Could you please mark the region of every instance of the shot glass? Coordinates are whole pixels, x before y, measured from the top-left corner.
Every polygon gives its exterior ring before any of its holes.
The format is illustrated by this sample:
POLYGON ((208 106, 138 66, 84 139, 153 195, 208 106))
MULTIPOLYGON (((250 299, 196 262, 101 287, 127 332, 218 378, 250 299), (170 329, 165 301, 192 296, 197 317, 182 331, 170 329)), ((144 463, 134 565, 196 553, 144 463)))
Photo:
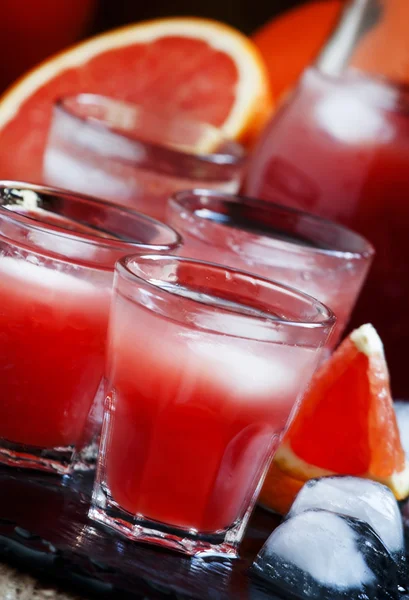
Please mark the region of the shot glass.
POLYGON ((235 555, 273 453, 293 408, 300 399, 319 361, 335 319, 330 310, 311 297, 271 281, 214 264, 171 256, 147 255, 123 258, 117 263, 108 337, 107 366, 107 394, 95 486, 89 516, 133 540, 149 542, 194 555, 218 554, 235 555))
POLYGON ((167 115, 164 109, 160 114, 147 108, 98 95, 82 94, 77 96, 64 98, 56 102, 44 160, 44 179, 47 184, 55 185, 79 192, 92 194, 116 203, 129 206, 162 221, 165 216, 168 197, 175 191, 195 187, 202 187, 235 193, 240 186, 244 162, 244 150, 236 143, 228 140, 220 130, 208 124, 194 121, 182 115, 167 115))
POLYGON ((179 245, 180 237, 171 228, 143 215, 88 197, 65 193, 59 190, 22 183, 2 181, 0 185, 0 373, 1 388, 0 409, 0 462, 9 465, 65 474, 71 470, 74 462, 78 467, 102 420, 102 400, 100 411, 97 401, 101 398, 108 317, 115 261, 130 252, 171 252, 179 245))
POLYGON ((167 221, 183 235, 184 243, 181 255, 207 260, 251 272, 296 288, 318 299, 333 310, 337 318, 337 324, 330 342, 330 347, 337 343, 347 324, 374 257, 374 249, 366 239, 345 227, 328 220, 278 204, 268 203, 251 198, 203 190, 178 192, 169 200, 167 221))

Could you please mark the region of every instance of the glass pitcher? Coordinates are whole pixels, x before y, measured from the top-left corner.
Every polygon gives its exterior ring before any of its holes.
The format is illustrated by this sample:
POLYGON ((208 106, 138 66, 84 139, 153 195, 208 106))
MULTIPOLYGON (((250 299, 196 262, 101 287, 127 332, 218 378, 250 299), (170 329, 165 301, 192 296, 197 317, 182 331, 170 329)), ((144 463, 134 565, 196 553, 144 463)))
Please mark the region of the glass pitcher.
POLYGON ((372 321, 384 341, 395 397, 409 398, 409 379, 406 368, 409 341, 409 0, 354 0, 347 3, 339 24, 313 66, 306 70, 295 89, 285 100, 262 136, 251 158, 245 192, 250 195, 304 209, 342 223, 361 233, 374 244, 377 254, 369 279, 355 310, 351 327, 372 321))

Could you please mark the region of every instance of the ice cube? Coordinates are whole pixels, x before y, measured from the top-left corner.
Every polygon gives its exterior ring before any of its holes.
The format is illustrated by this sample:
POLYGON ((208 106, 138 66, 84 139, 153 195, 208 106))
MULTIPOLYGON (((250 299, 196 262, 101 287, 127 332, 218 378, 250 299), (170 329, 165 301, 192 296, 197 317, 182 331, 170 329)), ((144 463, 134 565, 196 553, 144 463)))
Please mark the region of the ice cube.
POLYGON ((20 293, 33 294, 32 285, 42 289, 47 288, 54 292, 61 291, 70 294, 88 294, 97 292, 95 286, 90 282, 63 271, 59 271, 53 268, 48 268, 40 263, 33 254, 33 262, 28 259, 22 259, 4 256, 0 257, 0 274, 4 281, 4 276, 15 279, 17 283, 22 284, 19 288, 20 293))
POLYGON ((341 91, 339 88, 335 93, 328 95, 316 104, 315 109, 315 116, 318 126, 334 138, 348 144, 356 144, 378 140, 389 141, 393 135, 393 128, 385 120, 379 111, 375 107, 370 108, 367 102, 365 101, 356 94, 351 94, 350 90, 341 91))
POLYGON ((60 187, 64 187, 77 192, 107 198, 120 198, 122 203, 127 200, 138 195, 139 189, 135 181, 124 178, 116 177, 113 172, 108 172, 88 162, 79 160, 79 159, 54 149, 46 153, 44 168, 45 177, 48 183, 60 187))
POLYGON ((397 570, 395 562, 379 538, 368 524, 354 518, 327 511, 315 509, 303 512, 285 521, 272 533, 257 556, 252 569, 253 573, 262 578, 286 597, 314 600, 395 600, 399 597, 397 570))
MULTIPOLYGON (((299 273, 304 271, 312 273, 317 269, 317 263, 306 253, 295 251, 291 252, 288 247, 282 251, 280 248, 281 240, 278 240, 279 244, 279 248, 277 248, 277 240, 266 240, 266 245, 271 247, 271 251, 266 251, 265 245, 261 246, 257 238, 254 242, 252 241, 244 243, 241 241, 233 248, 240 257, 246 257, 246 261, 250 267, 255 266, 260 270, 260 265, 272 268, 271 277, 273 278, 273 269, 280 269, 284 270, 279 277, 275 276, 274 279, 289 285, 293 285, 293 279, 297 278, 299 273)), ((267 276, 266 272, 263 276, 267 276)), ((295 241, 293 243, 300 243, 295 241)))
POLYGON ((294 361, 286 360, 285 349, 279 348, 273 358, 268 352, 265 356, 255 353, 251 343, 227 342, 218 341, 218 343, 194 338, 189 340, 189 348, 201 359, 204 370, 206 364, 211 377, 230 389, 234 388, 237 398, 243 397, 247 399, 249 395, 256 396, 264 396, 270 401, 273 393, 277 399, 280 395, 287 397, 291 395, 292 390, 297 389, 294 374, 294 361))
POLYGON ((79 258, 85 260, 91 260, 97 258, 99 250, 92 245, 94 244, 79 243, 76 239, 71 236, 54 236, 51 240, 48 236, 44 236, 42 232, 33 230, 29 233, 28 237, 29 241, 39 248, 43 248, 44 250, 51 251, 64 257, 75 258, 79 258))
POLYGON ((288 517, 292 517, 309 509, 319 508, 357 518, 369 524, 377 534, 391 553, 400 560, 404 555, 404 545, 403 526, 398 504, 391 490, 382 484, 369 480, 356 477, 344 476, 346 477, 328 477, 312 480, 306 483, 300 491, 291 507, 288 517))
POLYGON ((398 425, 399 429, 401 442, 407 458, 409 459, 409 402, 397 401, 394 405, 398 425))
POLYGON ((178 286, 175 291, 178 295, 189 296, 198 301, 208 305, 214 305, 227 310, 223 313, 206 311, 198 312, 190 318, 195 327, 224 334, 233 336, 244 339, 253 339, 286 344, 288 337, 285 331, 283 333, 280 327, 271 327, 271 320, 280 319, 279 315, 262 311, 255 308, 246 307, 234 302, 220 298, 215 298, 209 295, 200 293, 190 294, 178 286), (247 317, 243 319, 243 314, 247 317))

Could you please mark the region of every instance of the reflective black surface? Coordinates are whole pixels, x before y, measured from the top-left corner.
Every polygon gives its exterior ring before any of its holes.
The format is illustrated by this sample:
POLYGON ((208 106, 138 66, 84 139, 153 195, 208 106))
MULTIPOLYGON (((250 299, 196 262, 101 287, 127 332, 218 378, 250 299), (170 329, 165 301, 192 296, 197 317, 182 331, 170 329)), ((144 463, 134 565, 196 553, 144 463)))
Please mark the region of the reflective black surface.
MULTIPOLYGON (((64 482, 52 476, 0 468, 0 559, 77 593, 86 599, 107 600, 284 600, 278 597, 261 581, 249 577, 249 569, 257 553, 271 532, 279 524, 279 518, 261 509, 255 511, 240 551, 241 558, 237 560, 195 559, 149 546, 129 542, 92 523, 87 516, 93 479, 88 475, 78 475, 64 482)), ((407 548, 409 543, 409 503, 402 504, 407 548)))
POLYGON ((89 476, 79 475, 65 483, 51 476, 36 475, 3 468, 0 472, 0 559, 28 570, 36 575, 57 581, 89 598, 107 599, 174 600, 268 600, 279 600, 260 583, 249 579, 248 570, 254 558, 271 531, 279 522, 278 518, 260 509, 256 510, 241 549, 241 558, 237 560, 193 559, 149 546, 128 542, 91 523, 87 517, 92 481, 89 476))

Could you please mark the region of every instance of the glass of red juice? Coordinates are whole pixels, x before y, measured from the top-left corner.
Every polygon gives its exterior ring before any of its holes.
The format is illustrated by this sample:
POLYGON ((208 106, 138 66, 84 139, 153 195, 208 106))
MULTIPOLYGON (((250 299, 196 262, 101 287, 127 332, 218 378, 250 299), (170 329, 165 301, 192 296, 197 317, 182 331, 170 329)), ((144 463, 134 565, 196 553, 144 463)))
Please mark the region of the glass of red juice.
POLYGON ((101 390, 108 318, 115 261, 129 252, 171 252, 179 245, 180 237, 171 228, 145 216, 92 198, 19 182, 0 182, 0 379, 1 383, 0 416, 0 463, 62 474, 69 473, 75 463, 78 467, 102 420, 102 407, 98 413, 98 401, 101 397, 101 390))
POLYGON ((107 365, 107 394, 98 465, 90 517, 131 539, 153 543, 193 555, 220 554, 235 555, 269 463, 292 410, 301 397, 321 357, 336 318, 323 304, 300 292, 254 275, 207 262, 171 256, 145 255, 124 258, 117 262, 108 336, 107 365))
POLYGON ((169 201, 167 220, 182 236, 184 242, 179 254, 199 259, 205 256, 209 261, 248 271, 298 289, 318 299, 332 309, 338 319, 331 341, 331 346, 337 342, 346 326, 373 259, 374 249, 366 239, 343 226, 302 211, 271 202, 267 203, 253 198, 205 190, 193 190, 175 193, 169 201))
MULTIPOLYGON (((350 68, 336 77, 313 66, 305 72, 296 88, 283 104, 261 137, 250 160, 245 190, 247 194, 275 202, 278 197, 280 202, 332 219, 354 229, 369 239, 376 249, 376 258, 352 318, 351 328, 366 322, 373 323, 384 342, 394 397, 409 399, 409 382, 406 372, 406 351, 409 341, 409 321, 407 309, 409 292, 409 278, 407 272, 409 257, 408 233, 409 213, 409 87, 395 85, 383 78, 373 78, 362 72, 350 68)), ((382 54, 373 52, 374 60, 382 54)), ((406 30, 402 27, 402 31, 409 40, 406 30)))
POLYGON ((43 178, 49 184, 100 197, 119 204, 126 205, 160 220, 164 220, 168 196, 175 191, 195 187, 213 188, 233 192, 240 188, 245 158, 244 151, 240 145, 226 138, 220 129, 181 114, 168 114, 165 107, 160 111, 99 95, 81 94, 76 96, 62 98, 55 105, 43 165, 43 178))

